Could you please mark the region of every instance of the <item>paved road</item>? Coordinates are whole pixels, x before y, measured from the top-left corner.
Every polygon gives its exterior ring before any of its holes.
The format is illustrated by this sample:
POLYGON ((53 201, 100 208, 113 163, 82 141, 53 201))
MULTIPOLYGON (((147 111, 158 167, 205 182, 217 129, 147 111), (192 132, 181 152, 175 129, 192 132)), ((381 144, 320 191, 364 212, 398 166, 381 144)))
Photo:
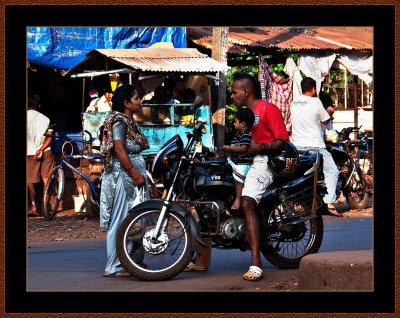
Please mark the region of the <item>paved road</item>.
MULTIPOLYGON (((255 283, 245 281, 240 277, 249 264, 250 252, 243 252, 236 250, 225 250, 213 249, 211 268, 206 272, 184 272, 169 281, 157 282, 145 282, 132 278, 106 278, 102 277, 106 260, 106 254, 105 241, 89 240, 85 241, 59 242, 31 244, 28 249, 28 291, 146 291, 184 291, 243 290, 251 288, 256 290, 255 283)), ((359 218, 338 218, 327 216, 324 219, 325 230, 324 239, 320 251, 372 249, 372 233, 373 217, 359 218)), ((298 270, 280 270, 264 260, 264 266, 265 277, 262 281, 263 285, 292 279, 298 277, 298 270)))

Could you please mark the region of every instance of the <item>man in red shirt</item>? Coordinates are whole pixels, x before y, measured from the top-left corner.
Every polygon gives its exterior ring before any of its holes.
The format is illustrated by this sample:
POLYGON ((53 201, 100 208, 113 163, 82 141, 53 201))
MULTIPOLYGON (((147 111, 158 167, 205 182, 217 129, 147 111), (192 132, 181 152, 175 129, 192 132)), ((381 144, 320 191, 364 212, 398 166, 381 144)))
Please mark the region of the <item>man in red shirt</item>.
POLYGON ((254 126, 251 129, 253 139, 252 140, 247 154, 255 154, 253 163, 246 177, 242 193, 241 208, 243 212, 245 220, 247 237, 250 247, 252 255, 251 265, 248 271, 243 276, 244 280, 257 281, 263 277, 261 257, 260 256, 260 223, 256 213, 256 208, 260 201, 263 194, 273 181, 273 175, 268 166, 268 153, 282 149, 283 145, 283 140, 288 140, 289 138, 280 110, 274 105, 265 101, 260 99, 259 88, 258 81, 250 75, 242 73, 235 73, 233 78, 231 94, 231 98, 236 106, 246 106, 254 112, 255 118, 254 126))

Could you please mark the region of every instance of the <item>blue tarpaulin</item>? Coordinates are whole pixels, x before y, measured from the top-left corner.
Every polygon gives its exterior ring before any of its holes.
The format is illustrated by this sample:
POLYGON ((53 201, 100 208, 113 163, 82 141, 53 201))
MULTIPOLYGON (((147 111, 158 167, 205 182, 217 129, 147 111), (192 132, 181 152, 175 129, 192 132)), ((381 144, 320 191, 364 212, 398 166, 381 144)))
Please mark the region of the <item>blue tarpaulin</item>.
POLYGON ((62 69, 67 70, 78 64, 85 58, 87 53, 94 49, 102 49, 145 48, 150 46, 157 42, 172 42, 175 48, 186 48, 186 28, 148 27, 137 28, 133 27, 82 27, 78 28, 72 27, 28 27, 27 35, 28 62, 57 69, 62 69))

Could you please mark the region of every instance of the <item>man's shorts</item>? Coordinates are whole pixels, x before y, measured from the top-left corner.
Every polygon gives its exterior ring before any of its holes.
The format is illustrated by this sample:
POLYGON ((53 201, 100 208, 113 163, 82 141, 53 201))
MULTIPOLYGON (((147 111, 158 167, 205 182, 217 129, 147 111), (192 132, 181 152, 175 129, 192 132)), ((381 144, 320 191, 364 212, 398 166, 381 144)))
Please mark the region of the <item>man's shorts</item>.
POLYGON ((46 180, 49 175, 54 168, 55 164, 54 157, 51 151, 52 150, 48 150, 43 153, 43 158, 40 160, 35 160, 33 155, 27 157, 27 183, 39 183, 42 178, 46 180))
POLYGON ((268 156, 264 155, 256 155, 250 168, 246 176, 244 187, 242 192, 242 196, 247 196, 253 198, 258 205, 261 200, 262 196, 265 192, 268 187, 272 184, 273 180, 273 175, 268 166, 268 156))
POLYGON ((243 165, 233 163, 233 162, 229 156, 228 158, 228 162, 231 166, 233 171, 233 176, 236 181, 243 184, 247 174, 249 170, 251 165, 247 164, 243 164, 243 165))

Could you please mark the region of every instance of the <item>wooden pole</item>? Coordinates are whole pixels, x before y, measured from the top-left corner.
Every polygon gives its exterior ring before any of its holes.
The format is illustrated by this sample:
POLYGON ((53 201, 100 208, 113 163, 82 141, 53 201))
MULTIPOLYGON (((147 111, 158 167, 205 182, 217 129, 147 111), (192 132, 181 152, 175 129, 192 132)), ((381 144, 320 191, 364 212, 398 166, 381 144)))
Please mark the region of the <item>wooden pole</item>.
POLYGON ((361 81, 361 108, 365 107, 364 106, 364 83, 362 79, 361 81))
MULTIPOLYGON (((354 126, 357 127, 358 127, 358 102, 357 97, 358 83, 358 77, 357 75, 353 75, 353 87, 354 105, 354 126)), ((358 131, 355 131, 355 135, 354 138, 357 139, 358 139, 358 131)))
POLYGON ((347 76, 347 69, 344 70, 345 74, 344 73, 345 81, 344 96, 344 108, 347 108, 347 89, 348 85, 347 76))
POLYGON ((84 105, 85 97, 85 85, 86 87, 85 83, 86 85, 85 80, 85 78, 83 78, 83 82, 82 93, 82 114, 85 110, 85 103, 84 105))
MULTIPOLYGON (((224 145, 225 135, 225 117, 226 93, 226 75, 222 72, 218 72, 219 81, 214 81, 214 85, 212 85, 212 93, 218 97, 214 99, 214 105, 212 105, 212 111, 213 113, 217 112, 218 122, 215 126, 215 135, 214 139, 215 141, 215 145, 218 149, 224 145)), ((212 44, 212 58, 222 63, 227 64, 228 39, 229 27, 213 27, 212 44)))

